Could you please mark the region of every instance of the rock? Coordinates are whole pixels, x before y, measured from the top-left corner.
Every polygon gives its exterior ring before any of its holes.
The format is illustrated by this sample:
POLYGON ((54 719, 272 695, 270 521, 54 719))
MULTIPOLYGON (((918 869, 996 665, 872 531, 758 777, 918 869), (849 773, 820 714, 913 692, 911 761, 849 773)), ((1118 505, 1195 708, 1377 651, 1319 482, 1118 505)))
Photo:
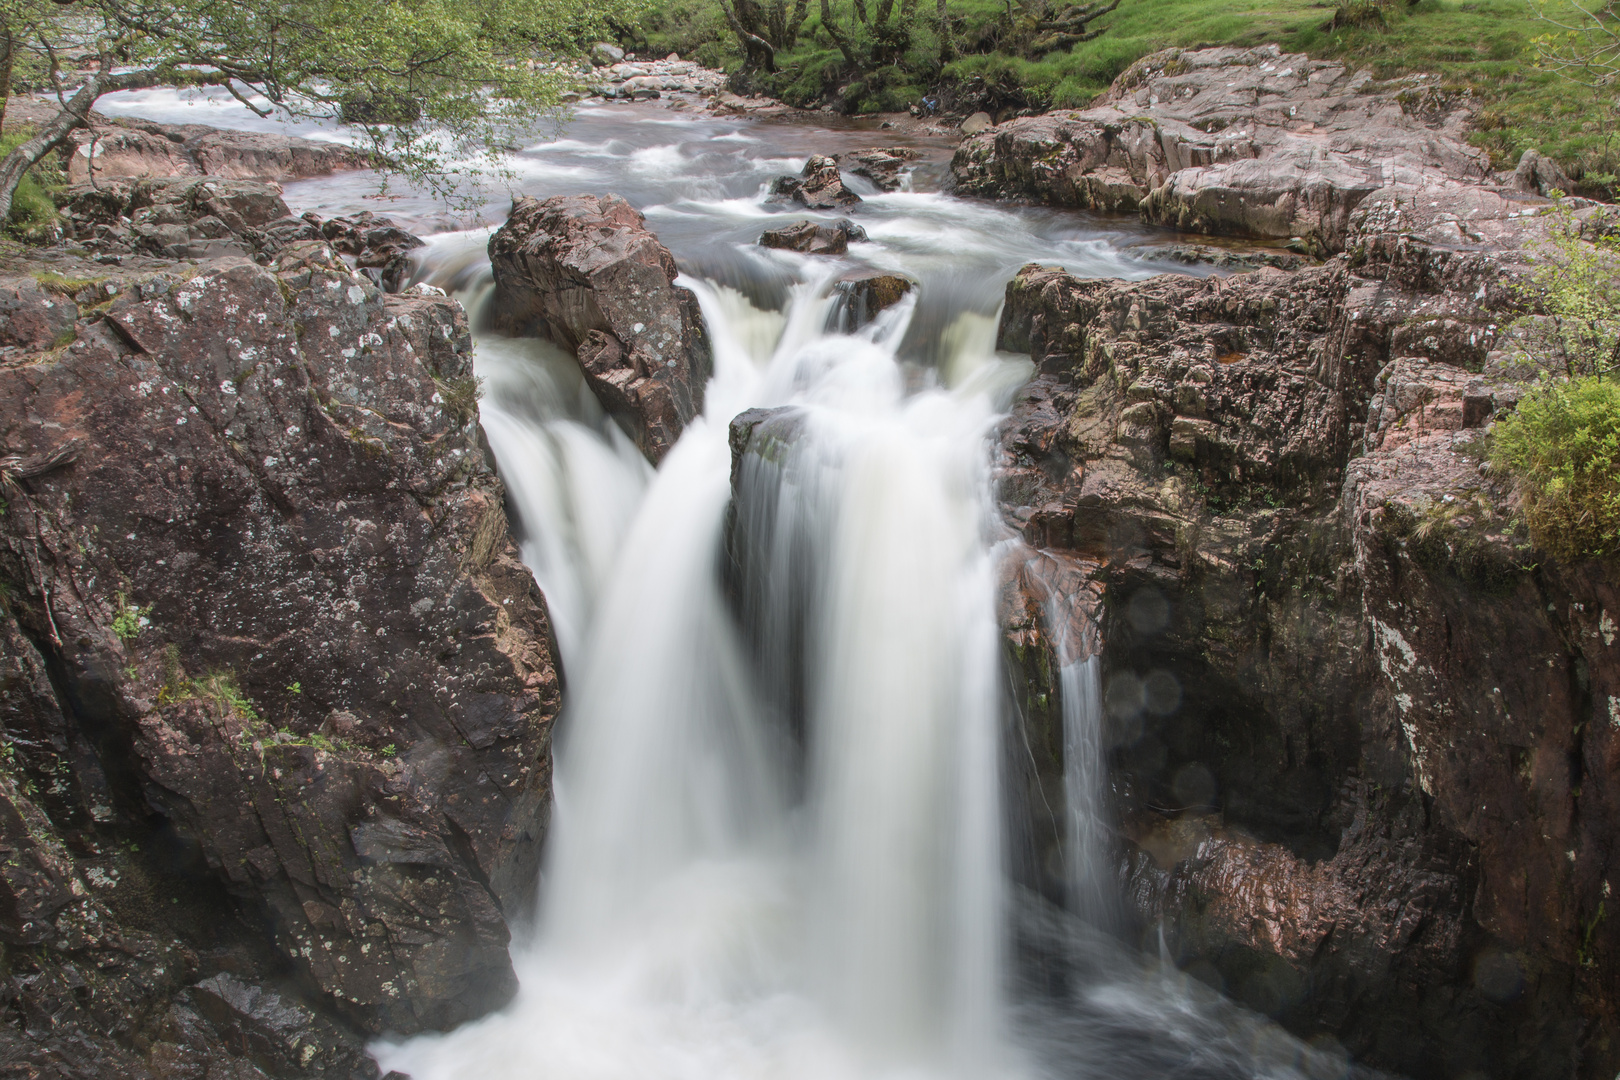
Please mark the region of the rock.
POLYGON ((1235 249, 1205 245, 1176 243, 1168 245, 1146 245, 1133 249, 1133 253, 1149 259, 1167 261, 1188 265, 1207 265, 1221 270, 1245 272, 1267 267, 1283 270, 1295 270, 1312 264, 1313 260, 1307 256, 1285 250, 1265 249, 1235 249))
POLYGON ((133 252, 169 258, 204 258, 228 254, 247 255, 266 263, 291 246, 325 239, 388 292, 399 291, 411 273, 410 252, 423 243, 387 219, 365 212, 353 219, 335 218, 323 223, 316 214, 292 217, 276 187, 249 181, 181 177, 138 179, 70 189, 67 209, 71 236, 100 252, 133 252))
POLYGON ((1449 183, 1479 184, 1490 181, 1487 157, 1465 141, 1468 114, 1459 100, 1444 108, 1421 108, 1413 102, 1431 100, 1420 83, 1373 93, 1368 74, 1269 47, 1250 49, 1166 50, 1132 64, 1092 108, 1016 119, 964 139, 952 163, 958 184, 965 193, 1019 197, 1107 212, 1137 211, 1150 222, 1195 232, 1299 240, 1326 252, 1344 249, 1351 213, 1373 192, 1396 185, 1409 192, 1449 183))
POLYGON ((884 191, 898 191, 903 183, 903 173, 909 163, 918 159, 922 155, 914 149, 902 147, 893 147, 860 152, 847 155, 847 160, 855 163, 849 171, 853 174, 868 179, 884 191))
POLYGON ((1555 190, 1568 194, 1574 190, 1574 183, 1555 161, 1544 157, 1534 149, 1525 151, 1512 175, 1511 184, 1515 190, 1546 196, 1555 190))
MULTIPOLYGON (((1580 1054, 1582 1075, 1605 1076, 1620 1064, 1620 1045, 1581 1033, 1616 1030, 1617 993, 1580 973, 1617 964, 1620 932, 1593 918, 1603 900, 1620 774, 1572 763, 1620 760, 1620 728, 1607 721, 1610 696, 1620 700, 1613 577, 1595 565, 1563 566, 1527 549, 1511 483, 1480 465, 1481 438, 1534 372, 1506 362, 1497 331, 1521 310, 1520 279, 1547 226, 1523 197, 1458 182, 1434 183, 1418 203, 1398 184, 1369 193, 1345 220, 1345 254, 1289 274, 1269 267, 1230 277, 1106 283, 1027 266, 1008 288, 998 343, 1039 365, 998 434, 996 489, 1003 516, 1038 553, 1096 568, 1059 587, 1081 615, 1100 610, 1112 780, 1127 837, 1120 858, 1136 929, 1182 964, 1303 1035, 1330 1031, 1358 1061, 1412 1075, 1471 1069, 1524 1077, 1580 1054)), ((1036 754, 1050 737, 1052 646, 1030 638, 1029 601, 1016 602, 1007 640, 1036 754)), ((1581 226, 1602 229, 1594 207, 1581 226)))
POLYGON ((40 352, 72 341, 79 310, 70 298, 47 292, 35 278, 0 279, 0 349, 15 349, 24 352, 40 352))
POLYGON ((357 268, 364 270, 385 292, 399 292, 412 270, 412 263, 408 252, 424 246, 423 241, 399 227, 390 219, 365 211, 352 219, 338 217, 322 222, 313 213, 306 213, 303 219, 319 229, 319 233, 340 253, 354 257, 357 268))
POLYGON ((758 240, 761 246, 795 251, 808 254, 841 255, 846 253, 850 242, 861 242, 868 239, 864 229, 847 219, 839 219, 830 225, 821 225, 813 221, 805 220, 783 228, 765 231, 758 240))
POLYGON ((545 337, 577 355, 588 381, 607 411, 627 427, 649 459, 656 463, 676 440, 687 423, 701 412, 705 385, 712 367, 711 349, 694 293, 673 284, 677 271, 673 257, 646 228, 642 215, 617 195, 557 197, 543 201, 516 199, 507 222, 492 236, 489 247, 497 287, 491 309, 496 328, 512 335, 545 337))
POLYGON ((837 317, 841 332, 850 332, 870 322, 882 311, 898 303, 915 288, 915 283, 902 275, 877 271, 864 271, 835 282, 835 290, 842 298, 837 317))
POLYGON ((834 210, 850 207, 862 201, 859 195, 845 187, 835 158, 822 155, 814 155, 807 160, 800 177, 782 176, 773 181, 767 202, 792 203, 814 210, 834 210))
POLYGON ((964 120, 960 127, 961 134, 965 137, 973 136, 985 131, 993 126, 993 118, 987 113, 982 111, 974 113, 964 120))
MULTIPOLYGON (((0 367, 0 420, 9 453, 32 463, 0 518, 0 574, 11 583, 0 656, 13 681, 0 716, 22 774, 57 777, 34 809, 19 808, 41 843, 14 934, 52 934, 38 983, 21 990, 80 1039, 68 1060, 103 1055, 80 1075, 254 1075, 241 1053, 274 1075, 365 1075, 365 1038, 457 1025, 500 1005, 514 989, 507 922, 531 911, 549 800, 548 732, 560 699, 542 599, 506 535, 502 491, 481 446, 465 315, 454 301, 418 293, 388 297, 318 240, 279 253, 274 269, 237 257, 188 266, 67 267, 99 278, 85 293, 110 300, 82 310, 73 345, 0 367)), ((60 1035, 30 1027, 16 1052, 24 1061, 59 1052, 60 1035)), ((249 190, 237 198, 215 191, 216 208, 256 220, 272 212, 249 190)))
POLYGON ((599 67, 607 67, 624 62, 625 54, 623 49, 610 42, 598 42, 592 47, 591 56, 592 63, 599 67))

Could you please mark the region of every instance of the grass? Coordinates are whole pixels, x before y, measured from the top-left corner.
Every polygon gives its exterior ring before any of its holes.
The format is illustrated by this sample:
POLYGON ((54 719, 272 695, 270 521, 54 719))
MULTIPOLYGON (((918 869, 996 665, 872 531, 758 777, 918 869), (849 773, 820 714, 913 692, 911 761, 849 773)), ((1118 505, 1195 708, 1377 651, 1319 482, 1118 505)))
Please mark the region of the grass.
MULTIPOLYGON (((799 106, 831 101, 852 113, 910 106, 937 85, 974 87, 992 107, 1068 108, 1085 106, 1135 60, 1167 47, 1250 46, 1272 43, 1317 58, 1342 60, 1383 80, 1419 73, 1438 75, 1442 95, 1475 101, 1479 120, 1472 141, 1490 153, 1496 168, 1510 168, 1524 150, 1534 148, 1556 159, 1592 193, 1610 192, 1620 171, 1620 148, 1613 107, 1594 93, 1534 67, 1531 41, 1546 30, 1525 0, 1424 0, 1412 5, 1365 0, 1241 0, 1126 0, 1102 20, 1108 31, 1092 41, 1033 60, 996 51, 1002 0, 952 0, 953 37, 965 54, 940 69, 931 5, 918 4, 909 26, 910 44, 893 72, 847 72, 813 9, 795 49, 778 54, 781 74, 758 87, 799 106), (875 91, 839 96, 838 89, 875 79, 883 84, 875 91)), ((631 47, 660 56, 672 51, 735 72, 743 58, 714 0, 667 0, 656 4, 631 47)), ((850 0, 833 5, 841 21, 847 17, 850 0)))

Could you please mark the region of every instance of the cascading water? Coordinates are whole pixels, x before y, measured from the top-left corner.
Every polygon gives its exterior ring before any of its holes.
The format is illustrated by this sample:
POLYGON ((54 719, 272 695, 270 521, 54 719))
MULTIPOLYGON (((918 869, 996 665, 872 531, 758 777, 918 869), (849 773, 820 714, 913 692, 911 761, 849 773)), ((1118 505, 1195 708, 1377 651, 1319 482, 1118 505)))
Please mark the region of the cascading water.
MULTIPOLYGON (((1014 893, 1002 874, 997 661, 991 553, 999 531, 989 496, 987 432, 1029 363, 993 353, 996 308, 1004 282, 1025 261, 1059 262, 1080 274, 1139 277, 1160 269, 1125 253, 1126 231, 1051 212, 973 204, 930 192, 864 193, 860 219, 872 242, 853 246, 851 260, 918 280, 914 296, 858 330, 833 310, 843 263, 755 248, 760 229, 782 221, 760 200, 762 181, 799 168, 806 154, 878 144, 877 134, 683 117, 650 107, 582 108, 568 138, 523 149, 510 162, 531 195, 615 189, 640 207, 692 276, 717 354, 705 409, 654 473, 595 402, 572 359, 539 342, 477 338, 482 420, 508 489, 525 556, 548 600, 568 678, 541 914, 513 950, 522 990, 509 1008, 452 1032, 374 1047, 381 1065, 421 1080, 818 1080, 1022 1076, 1184 1078, 1343 1076, 1346 1066, 1097 933, 1118 905, 1109 877, 1098 659, 1064 658, 1059 671, 1063 703, 1069 915, 1014 893), (729 534, 731 417, 757 406, 789 408, 781 452, 747 457, 729 534), (1067 966, 1069 990, 1019 992, 1011 925, 1021 947, 1067 966)), ((426 278, 460 294, 475 319, 488 296, 487 231, 448 232, 432 201, 404 193, 388 212, 431 239, 422 262, 426 278)), ((342 175, 288 186, 294 209, 347 213, 365 206, 370 181, 342 175)), ((104 98, 106 111, 196 120, 159 92, 104 98)), ((948 151, 930 146, 915 175, 926 190, 948 151)))

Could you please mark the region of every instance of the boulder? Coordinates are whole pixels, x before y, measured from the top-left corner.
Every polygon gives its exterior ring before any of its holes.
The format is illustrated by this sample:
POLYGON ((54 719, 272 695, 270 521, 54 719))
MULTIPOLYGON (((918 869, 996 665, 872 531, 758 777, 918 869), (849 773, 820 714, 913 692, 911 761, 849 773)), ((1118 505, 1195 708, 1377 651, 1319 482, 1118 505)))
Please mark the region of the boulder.
POLYGON ((1567 194, 1573 191, 1574 182, 1555 161, 1544 157, 1534 149, 1525 151, 1511 177, 1511 185, 1516 190, 1545 196, 1556 190, 1567 194))
POLYGON ((842 209, 858 204, 862 201, 859 195, 845 187, 835 158, 822 155, 813 155, 808 160, 799 177, 780 176, 772 183, 768 202, 795 204, 813 210, 833 210, 842 209))
POLYGON ((840 160, 854 163, 849 169, 850 173, 867 179, 884 191, 896 191, 902 186, 904 170, 921 156, 919 151, 905 147, 892 147, 859 152, 847 155, 840 160))
POLYGON ((1269 47, 1168 50, 1142 59, 1126 70, 1091 108, 1016 119, 964 139, 952 163, 960 189, 972 194, 1022 197, 1105 212, 1138 212, 1147 221, 1194 232, 1281 239, 1295 238, 1326 252, 1345 248, 1351 213, 1373 192, 1395 185, 1411 193, 1438 184, 1491 182, 1487 156, 1466 142, 1468 114, 1463 98, 1450 98, 1420 79, 1384 88, 1372 86, 1370 74, 1269 47))
POLYGON ((678 273, 673 257, 646 228, 643 216, 618 195, 516 199, 507 222, 491 238, 489 249, 497 288, 491 308, 495 328, 510 335, 543 337, 574 353, 602 406, 631 432, 647 457, 656 464, 674 443, 687 423, 701 412, 706 381, 711 373, 712 353, 694 293, 673 283, 678 273))
POLYGON ((835 282, 834 290, 842 299, 836 316, 840 330, 850 332, 870 322, 882 311, 900 302, 915 286, 914 282, 902 275, 879 271, 862 271, 835 282))
POLYGON ((961 134, 965 137, 977 135, 993 126, 993 120, 990 114, 981 111, 974 113, 965 119, 960 127, 961 134))
POLYGON ((867 237, 864 229, 847 219, 839 219, 830 225, 822 225, 814 221, 804 220, 782 228, 765 231, 760 237, 759 245, 771 248, 790 250, 807 254, 840 255, 847 253, 849 243, 866 241, 867 237))
POLYGON ((609 67, 623 62, 625 58, 625 53, 623 49, 610 42, 597 42, 591 49, 591 59, 593 64, 598 67, 609 67))

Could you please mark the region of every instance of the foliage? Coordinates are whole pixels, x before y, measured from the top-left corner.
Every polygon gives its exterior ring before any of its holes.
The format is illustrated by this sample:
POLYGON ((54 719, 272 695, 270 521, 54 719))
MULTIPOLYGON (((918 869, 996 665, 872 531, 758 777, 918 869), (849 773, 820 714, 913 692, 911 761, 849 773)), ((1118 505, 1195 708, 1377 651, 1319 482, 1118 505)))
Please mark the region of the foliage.
POLYGON ((56 92, 64 111, 0 164, 0 192, 25 156, 38 160, 85 119, 97 96, 117 90, 164 85, 222 87, 260 115, 350 120, 357 126, 376 166, 447 194, 467 171, 494 165, 506 147, 560 102, 576 77, 567 57, 607 32, 610 21, 633 21, 643 0, 418 0, 378 3, 368 0, 0 0, 0 47, 10 41, 16 81, 37 82, 56 92))
POLYGON ((116 596, 115 614, 110 627, 114 634, 123 641, 128 642, 134 640, 148 623, 148 617, 152 609, 150 605, 144 608, 138 607, 129 602, 124 593, 120 592, 116 596))
POLYGON ((261 719, 253 703, 239 688, 232 673, 224 671, 216 671, 190 681, 191 695, 212 701, 220 708, 234 711, 247 720, 254 721, 261 719))
POLYGON ((1497 423, 1492 438, 1492 461, 1519 477, 1524 489, 1524 510, 1533 541, 1558 558, 1568 560, 1620 556, 1620 383, 1595 374, 1566 379, 1550 379, 1532 390, 1509 417, 1497 423))
POLYGON ((463 377, 437 381, 439 394, 443 401, 445 411, 460 428, 477 416, 477 404, 483 393, 483 380, 477 376, 470 375, 463 377))
MULTIPOLYGON (((1526 334, 1535 341, 1519 362, 1541 371, 1551 371, 1569 377, 1612 373, 1620 363, 1620 220, 1611 211, 1600 210, 1583 221, 1560 199, 1547 216, 1547 239, 1530 253, 1536 264, 1527 281, 1517 286, 1522 300, 1545 316, 1541 330, 1526 334)), ((1526 333, 1530 320, 1522 320, 1511 327, 1507 339, 1526 333)))

